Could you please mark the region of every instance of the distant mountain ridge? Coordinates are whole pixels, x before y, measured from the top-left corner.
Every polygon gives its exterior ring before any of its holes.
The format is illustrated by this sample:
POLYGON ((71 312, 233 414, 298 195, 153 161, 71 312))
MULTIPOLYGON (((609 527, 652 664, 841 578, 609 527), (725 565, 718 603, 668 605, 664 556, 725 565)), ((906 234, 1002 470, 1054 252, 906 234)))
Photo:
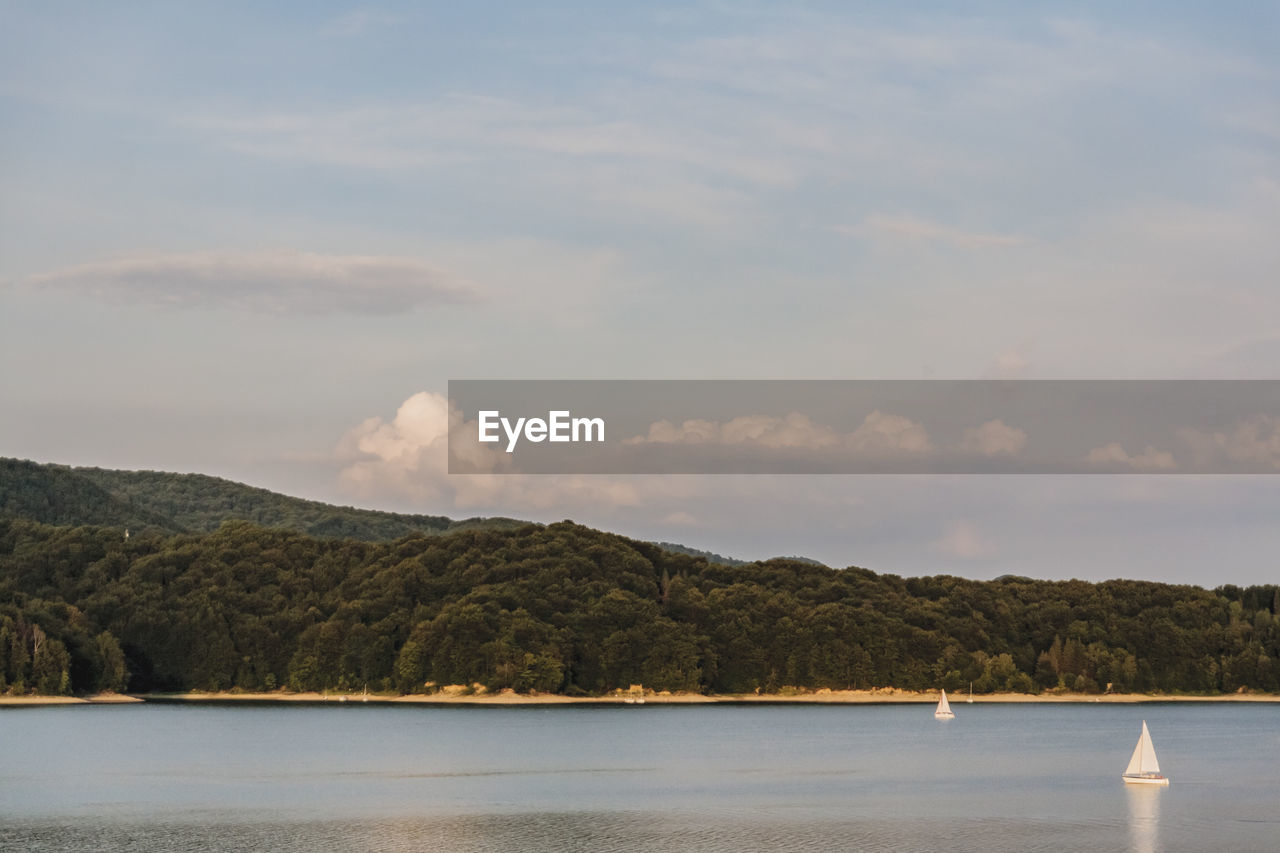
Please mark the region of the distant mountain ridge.
MULTIPOLYGON (((209 475, 77 467, 0 457, 0 515, 60 526, 92 525, 126 527, 138 532, 153 530, 170 534, 212 532, 229 520, 244 520, 269 528, 285 529, 327 539, 345 538, 366 541, 391 541, 414 533, 435 534, 477 529, 515 529, 529 522, 503 517, 452 519, 445 516, 405 514, 335 505, 295 497, 209 475)), ((729 566, 743 566, 749 562, 674 543, 653 543, 672 553, 698 557, 729 566)))
POLYGON ((694 548, 676 543, 654 541, 653 544, 671 553, 703 558, 710 562, 730 566, 740 566, 747 565, 749 561, 724 556, 714 552, 694 548))
MULTIPOLYGON (((677 543, 655 541, 651 543, 669 552, 705 559, 709 562, 733 567, 749 565, 753 562, 762 562, 729 557, 710 551, 694 548, 677 543)), ((810 558, 798 556, 780 556, 771 559, 783 559, 794 562, 821 567, 828 567, 825 563, 810 558)))
POLYGON ((346 538, 367 541, 390 541, 413 533, 434 534, 471 529, 513 529, 528 523, 502 517, 454 520, 444 516, 404 514, 334 505, 293 497, 208 475, 73 467, 0 457, 0 515, 62 526, 96 525, 129 527, 139 531, 152 529, 168 533, 197 533, 215 531, 224 521, 245 520, 266 527, 292 530, 320 538, 346 538))

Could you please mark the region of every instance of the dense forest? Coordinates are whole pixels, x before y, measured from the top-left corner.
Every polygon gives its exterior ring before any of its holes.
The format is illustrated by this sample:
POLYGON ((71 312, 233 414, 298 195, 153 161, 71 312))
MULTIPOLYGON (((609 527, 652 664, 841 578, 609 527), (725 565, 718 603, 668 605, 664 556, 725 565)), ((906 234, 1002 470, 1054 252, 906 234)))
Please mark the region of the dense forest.
POLYGON ((104 689, 143 691, 271 689, 430 692, 438 685, 479 683, 490 689, 596 694, 638 683, 656 690, 736 693, 804 688, 958 688, 973 681, 975 691, 1102 690, 1212 693, 1280 689, 1280 586, 1202 588, 1133 581, 1051 582, 1012 577, 983 583, 948 576, 907 578, 781 559, 732 567, 568 523, 406 535, 390 542, 327 538, 235 520, 209 533, 124 532, 119 526, 56 526, 22 518, 0 519, 0 692, 78 693, 104 689))

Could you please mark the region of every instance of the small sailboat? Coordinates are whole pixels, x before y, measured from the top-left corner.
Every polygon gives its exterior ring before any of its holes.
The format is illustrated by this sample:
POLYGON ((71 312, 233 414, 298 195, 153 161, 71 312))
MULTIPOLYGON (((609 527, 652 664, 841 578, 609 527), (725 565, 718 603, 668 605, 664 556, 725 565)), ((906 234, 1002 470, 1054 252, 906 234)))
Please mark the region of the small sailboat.
POLYGON ((1142 732, 1128 765, 1122 776, 1124 782, 1138 784, 1169 785, 1169 779, 1161 774, 1158 762, 1147 726, 1144 719, 1142 726, 1142 732))
POLYGON ((972 704, 973 702, 972 686, 972 682, 970 682, 969 690, 969 694, 967 700, 966 699, 967 704, 972 704))
POLYGON ((949 719, 954 718, 955 714, 951 709, 944 690, 942 690, 940 699, 934 714, 935 718, 940 719, 949 719))

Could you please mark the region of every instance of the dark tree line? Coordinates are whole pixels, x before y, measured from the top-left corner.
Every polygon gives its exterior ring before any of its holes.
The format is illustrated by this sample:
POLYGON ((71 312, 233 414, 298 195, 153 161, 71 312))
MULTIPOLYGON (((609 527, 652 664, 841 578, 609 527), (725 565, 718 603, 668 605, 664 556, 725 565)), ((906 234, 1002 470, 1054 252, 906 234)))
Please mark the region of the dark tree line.
POLYGON ((637 683, 655 689, 736 693, 800 688, 939 687, 1032 692, 1048 688, 1212 693, 1280 689, 1280 587, 1204 589, 1133 581, 1053 582, 1014 578, 981 583, 948 576, 905 579, 854 568, 839 570, 784 559, 730 567, 571 524, 410 536, 388 543, 326 539, 234 521, 209 534, 124 536, 120 527, 60 527, 10 519, 0 522, 0 690, 57 694, 101 690, 391 690, 419 693, 444 684, 482 684, 492 689, 596 694, 637 683))

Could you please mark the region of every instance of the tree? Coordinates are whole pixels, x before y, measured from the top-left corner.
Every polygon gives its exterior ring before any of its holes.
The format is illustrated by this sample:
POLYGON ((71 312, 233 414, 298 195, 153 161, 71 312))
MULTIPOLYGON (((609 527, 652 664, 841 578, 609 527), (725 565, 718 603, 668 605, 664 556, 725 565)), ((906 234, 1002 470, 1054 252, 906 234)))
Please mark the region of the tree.
POLYGON ((410 639, 403 646, 396 661, 394 678, 397 690, 404 694, 421 692, 424 688, 425 676, 428 660, 427 650, 420 642, 414 639, 410 639))
POLYGON ((32 672, 34 684, 37 693, 45 695, 67 695, 70 691, 70 657, 62 641, 45 639, 37 646, 37 650, 33 657, 32 672))
POLYGON ((95 640, 101 667, 95 689, 101 692, 119 692, 124 690, 128 681, 128 673, 124 654, 116 638, 108 630, 97 635, 95 640))

